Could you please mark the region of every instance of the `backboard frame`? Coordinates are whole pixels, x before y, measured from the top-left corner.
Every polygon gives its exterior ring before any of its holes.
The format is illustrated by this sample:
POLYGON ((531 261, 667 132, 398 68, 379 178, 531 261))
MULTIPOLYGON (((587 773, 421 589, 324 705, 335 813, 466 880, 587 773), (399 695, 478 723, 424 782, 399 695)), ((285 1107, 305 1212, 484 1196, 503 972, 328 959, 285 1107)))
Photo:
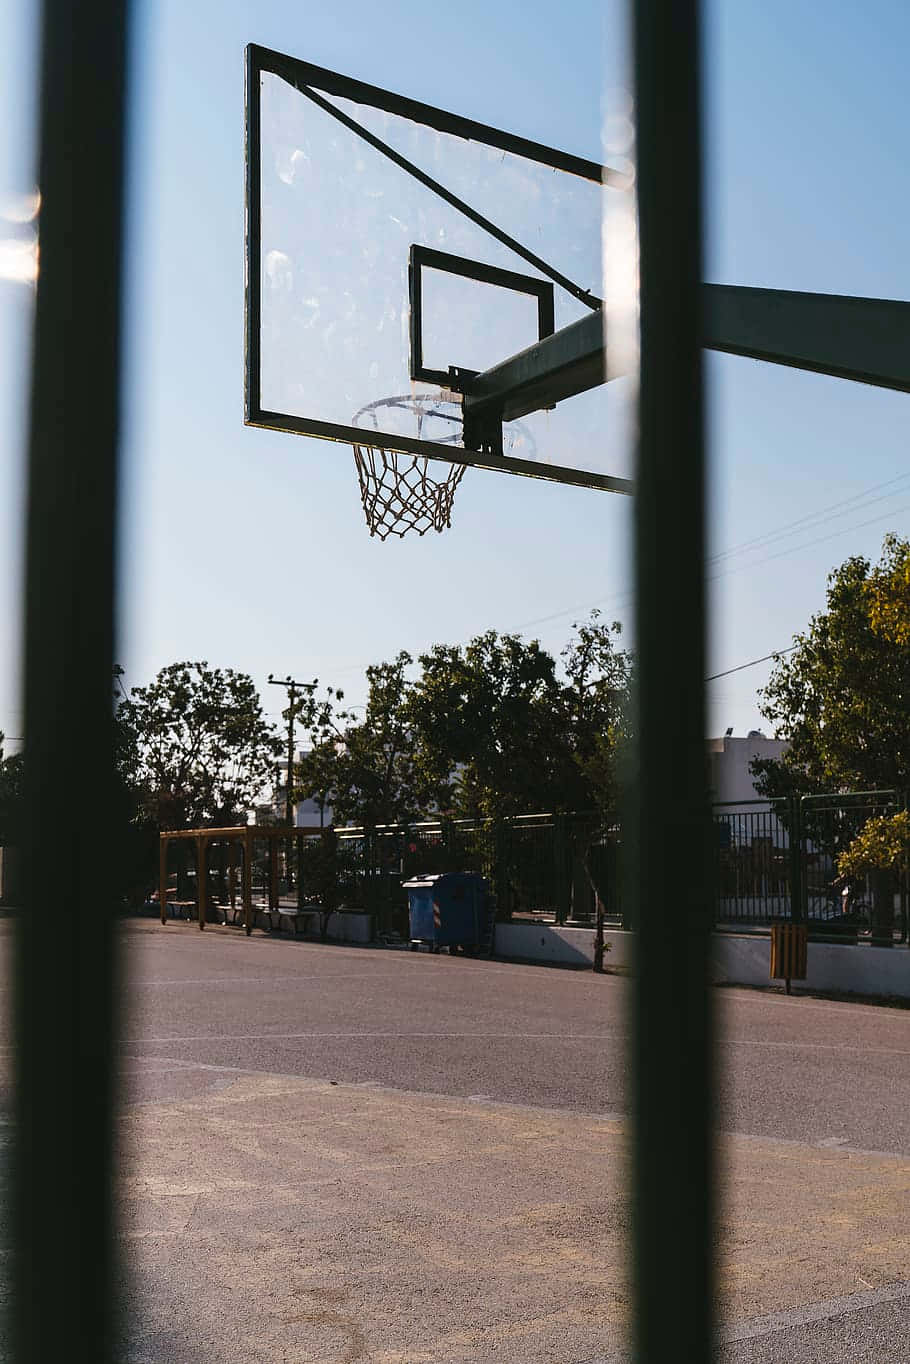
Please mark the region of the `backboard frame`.
POLYGON ((480 262, 415 243, 411 245, 409 263, 410 345, 410 379, 436 384, 454 391, 465 392, 478 372, 451 366, 445 371, 432 369, 423 363, 423 270, 430 269, 531 296, 537 300, 538 341, 553 334, 555 327, 554 291, 552 282, 480 262))
MULTIPOLYGON (((409 119, 442 132, 520 156, 595 183, 626 187, 626 177, 594 160, 567 153, 251 43, 246 48, 245 116, 246 122, 245 177, 245 425, 352 444, 363 443, 364 431, 355 426, 264 409, 261 399, 262 244, 261 195, 262 144, 260 98, 261 76, 272 73, 375 146, 378 141, 322 96, 332 95, 409 119)), ((501 454, 494 448, 475 450, 428 441, 393 432, 381 432, 384 449, 570 485, 627 493, 633 489, 629 479, 501 454)), ((602 302, 572 283, 510 238, 380 141, 381 152, 467 213, 489 231, 599 314, 602 302)))

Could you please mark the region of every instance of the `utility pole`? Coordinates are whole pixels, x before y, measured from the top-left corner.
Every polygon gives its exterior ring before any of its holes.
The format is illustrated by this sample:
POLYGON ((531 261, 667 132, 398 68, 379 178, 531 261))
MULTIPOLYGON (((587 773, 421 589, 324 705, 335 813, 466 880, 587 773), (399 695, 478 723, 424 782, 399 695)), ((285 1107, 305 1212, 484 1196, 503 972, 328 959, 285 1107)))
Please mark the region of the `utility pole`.
MULTIPOLYGON (((318 678, 309 683, 292 679, 289 675, 285 680, 275 678, 269 673, 268 684, 282 687, 287 691, 289 704, 288 713, 288 747, 286 793, 286 822, 289 829, 293 828, 293 797, 294 737, 297 697, 300 691, 313 692, 318 684, 318 678)), ((293 835, 289 835, 286 846, 286 862, 288 886, 292 884, 293 835)))

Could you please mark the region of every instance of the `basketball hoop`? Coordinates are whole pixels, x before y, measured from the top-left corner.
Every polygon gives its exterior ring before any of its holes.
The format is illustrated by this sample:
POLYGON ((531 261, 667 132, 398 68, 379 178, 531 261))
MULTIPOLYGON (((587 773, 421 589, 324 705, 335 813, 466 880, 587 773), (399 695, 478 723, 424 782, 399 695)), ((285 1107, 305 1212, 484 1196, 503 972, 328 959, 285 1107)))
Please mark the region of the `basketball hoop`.
MULTIPOLYGON (((454 493, 465 472, 465 465, 440 461, 375 446, 355 443, 353 447, 365 516, 371 534, 383 540, 391 535, 403 536, 410 530, 422 535, 431 529, 441 532, 450 527, 454 493)), ((406 434, 438 443, 456 445, 461 439, 462 419, 460 403, 430 393, 383 398, 360 409, 352 419, 352 425, 375 431, 406 434)))
MULTIPOLYGON (((431 528, 440 533, 450 527, 454 495, 467 466, 384 448, 372 437, 369 444, 353 444, 364 512, 370 533, 383 540, 392 534, 401 537, 411 530, 422 536, 431 528)), ((361 408, 352 419, 352 425, 368 431, 402 435, 453 447, 453 457, 462 449, 463 423, 461 395, 444 390, 442 394, 420 393, 380 399, 361 408)), ((535 444, 529 432, 515 421, 503 428, 505 449, 526 459, 534 459, 535 444)))

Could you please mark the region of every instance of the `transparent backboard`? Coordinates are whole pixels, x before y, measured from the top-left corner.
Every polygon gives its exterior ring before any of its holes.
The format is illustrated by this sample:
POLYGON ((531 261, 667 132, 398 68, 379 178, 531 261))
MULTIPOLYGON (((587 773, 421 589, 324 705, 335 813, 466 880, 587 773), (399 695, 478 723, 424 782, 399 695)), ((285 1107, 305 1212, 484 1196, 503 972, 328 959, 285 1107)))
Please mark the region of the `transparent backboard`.
POLYGON ((605 198, 628 190, 597 161, 553 150, 252 45, 247 52, 247 314, 246 421, 253 425, 627 492, 627 395, 622 374, 607 384, 603 342, 603 230, 605 198), (504 383, 521 375, 528 394, 504 413, 498 398, 499 367, 511 364, 504 383))

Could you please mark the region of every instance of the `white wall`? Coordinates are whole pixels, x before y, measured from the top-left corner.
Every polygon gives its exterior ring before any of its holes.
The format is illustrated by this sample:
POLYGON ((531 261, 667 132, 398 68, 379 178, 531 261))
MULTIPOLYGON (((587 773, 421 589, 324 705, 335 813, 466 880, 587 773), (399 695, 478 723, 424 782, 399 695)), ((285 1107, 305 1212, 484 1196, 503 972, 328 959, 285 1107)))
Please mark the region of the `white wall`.
MULTIPOLYGON (((884 948, 808 943, 808 977, 795 988, 886 997, 910 998, 910 951, 906 947, 884 948)), ((544 925, 503 923, 496 926, 495 951, 498 956, 576 966, 590 966, 593 961, 593 930, 544 925)), ((770 938, 756 935, 713 934, 711 942, 711 978, 717 983, 765 986, 775 983, 769 979, 770 938)), ((605 939, 612 947, 605 957, 606 970, 616 967, 631 968, 634 964, 635 934, 606 928, 605 939)))
POLYGON ((709 740, 707 745, 710 759, 710 779, 714 800, 720 802, 747 802, 758 798, 750 768, 751 761, 756 757, 779 759, 786 750, 787 744, 783 741, 756 735, 749 737, 725 737, 709 740))

